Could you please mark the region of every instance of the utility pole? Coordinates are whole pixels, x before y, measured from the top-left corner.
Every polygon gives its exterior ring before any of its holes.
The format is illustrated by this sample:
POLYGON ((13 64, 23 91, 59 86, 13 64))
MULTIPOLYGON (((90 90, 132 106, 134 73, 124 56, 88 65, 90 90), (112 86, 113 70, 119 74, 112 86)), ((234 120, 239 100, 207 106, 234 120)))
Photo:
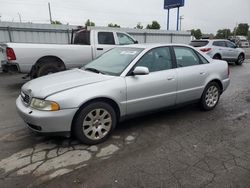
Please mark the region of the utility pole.
POLYGON ((49 12, 50 20, 51 25, 52 23, 52 19, 51 12, 50 3, 48 3, 49 12))
POLYGON ((179 20, 180 18, 180 32, 182 29, 182 21, 184 18, 183 14, 182 16, 180 16, 179 20))
POLYGON ((179 17, 180 7, 177 7, 177 20, 176 31, 180 30, 179 29, 179 17))
POLYGON ((18 13, 20 24, 22 22, 21 15, 18 11, 18 13))

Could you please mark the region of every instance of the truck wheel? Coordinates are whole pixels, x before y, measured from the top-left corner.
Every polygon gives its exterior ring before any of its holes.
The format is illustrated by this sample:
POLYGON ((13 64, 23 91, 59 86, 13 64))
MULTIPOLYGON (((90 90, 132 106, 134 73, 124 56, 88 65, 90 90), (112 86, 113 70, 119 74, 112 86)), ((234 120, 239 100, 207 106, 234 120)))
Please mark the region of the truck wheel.
POLYGON ((50 63, 43 63, 39 65, 38 64, 37 73, 37 77, 39 77, 54 73, 59 72, 60 70, 57 64, 57 63, 52 62, 50 63))
POLYGON ((91 144, 96 144, 100 143, 104 141, 108 138, 115 127, 117 121, 116 114, 112 106, 107 103, 103 102, 94 102, 81 109, 79 113, 77 115, 73 125, 73 133, 76 137, 79 140, 83 143, 93 145, 91 144))
POLYGON ((240 54, 238 57, 237 61, 235 62, 237 66, 238 65, 242 65, 243 61, 244 63, 245 58, 243 54, 240 54))

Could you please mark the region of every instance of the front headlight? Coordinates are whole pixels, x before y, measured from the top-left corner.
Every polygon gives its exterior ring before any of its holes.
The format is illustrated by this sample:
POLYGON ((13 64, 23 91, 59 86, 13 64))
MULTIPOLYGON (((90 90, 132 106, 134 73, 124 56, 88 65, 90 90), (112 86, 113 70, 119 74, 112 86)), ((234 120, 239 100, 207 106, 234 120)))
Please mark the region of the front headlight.
POLYGON ((44 100, 39 99, 35 98, 32 98, 31 104, 30 106, 35 109, 45 111, 56 111, 60 109, 59 103, 58 105, 56 102, 44 100))

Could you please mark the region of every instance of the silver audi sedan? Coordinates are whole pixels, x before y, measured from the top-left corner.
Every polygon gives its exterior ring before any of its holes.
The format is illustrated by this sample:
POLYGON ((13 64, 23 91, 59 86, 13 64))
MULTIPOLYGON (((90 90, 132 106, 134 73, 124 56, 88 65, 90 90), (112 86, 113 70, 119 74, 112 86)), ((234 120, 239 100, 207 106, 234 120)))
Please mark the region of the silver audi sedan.
POLYGON ((88 144, 96 144, 102 142, 109 137, 118 122, 132 116, 191 102, 199 102, 202 110, 212 110, 218 103, 221 95, 227 88, 230 82, 228 65, 225 61, 219 60, 214 60, 191 47, 186 45, 166 44, 139 44, 114 48, 80 69, 75 69, 46 76, 30 81, 22 87, 20 96, 16 99, 16 105, 19 113, 30 129, 39 133, 51 133, 62 134, 67 136, 74 135, 82 142, 88 144))

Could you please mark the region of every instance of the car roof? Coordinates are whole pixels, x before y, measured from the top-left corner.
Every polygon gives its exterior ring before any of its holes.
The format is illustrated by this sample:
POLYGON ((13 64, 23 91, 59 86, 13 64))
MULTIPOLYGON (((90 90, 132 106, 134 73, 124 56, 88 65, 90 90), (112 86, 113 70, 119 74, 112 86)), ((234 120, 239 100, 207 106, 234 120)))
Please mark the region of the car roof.
POLYGON ((192 40, 192 42, 195 41, 230 41, 227 39, 195 39, 197 40, 192 40))
POLYGON ((191 46, 184 44, 168 43, 163 44, 165 43, 142 43, 140 44, 135 44, 122 46, 120 47, 125 47, 140 48, 149 49, 158 47, 171 46, 182 46, 191 47, 191 46))

